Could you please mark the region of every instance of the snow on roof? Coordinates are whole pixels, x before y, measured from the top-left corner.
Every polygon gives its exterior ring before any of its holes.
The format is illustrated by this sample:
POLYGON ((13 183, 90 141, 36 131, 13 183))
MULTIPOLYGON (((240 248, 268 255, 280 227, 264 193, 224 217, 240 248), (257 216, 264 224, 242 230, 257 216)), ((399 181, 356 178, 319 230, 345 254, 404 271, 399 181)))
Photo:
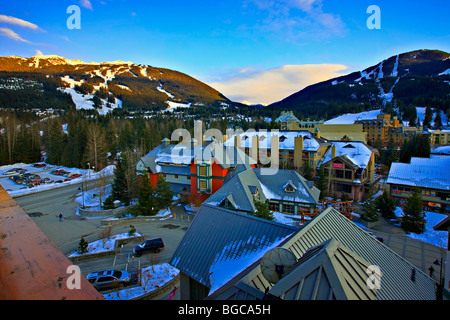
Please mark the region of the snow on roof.
POLYGON ((377 110, 373 110, 359 113, 357 113, 352 114, 352 113, 345 114, 329 120, 324 123, 325 124, 353 124, 356 122, 354 121, 363 120, 368 120, 377 119, 377 116, 383 113, 381 109, 377 110))
POLYGON ((412 158, 410 164, 400 163, 392 163, 387 182, 389 184, 394 184, 420 187, 425 188, 444 190, 450 190, 450 157, 442 156, 443 157, 436 156, 431 158, 412 158))
POLYGON ((332 160, 331 153, 332 155, 332 147, 336 147, 336 157, 346 155, 350 161, 360 168, 366 168, 368 165, 372 154, 372 150, 366 145, 362 142, 353 141, 349 142, 340 141, 332 142, 332 146, 326 153, 322 161, 325 163, 332 160))
MULTIPOLYGON (((259 144, 261 148, 271 149, 271 138, 274 136, 279 136, 279 140, 280 150, 294 150, 295 141, 295 137, 304 137, 304 151, 317 151, 321 144, 316 140, 311 132, 307 131, 250 131, 250 130, 243 133, 238 134, 241 138, 241 148, 252 148, 252 141, 254 136, 259 136, 259 144)), ((230 146, 234 146, 235 140, 236 135, 232 135, 223 145, 230 146)))
POLYGON ((433 149, 431 153, 434 154, 446 154, 450 155, 450 146, 441 146, 439 147, 438 147, 434 149, 433 149))

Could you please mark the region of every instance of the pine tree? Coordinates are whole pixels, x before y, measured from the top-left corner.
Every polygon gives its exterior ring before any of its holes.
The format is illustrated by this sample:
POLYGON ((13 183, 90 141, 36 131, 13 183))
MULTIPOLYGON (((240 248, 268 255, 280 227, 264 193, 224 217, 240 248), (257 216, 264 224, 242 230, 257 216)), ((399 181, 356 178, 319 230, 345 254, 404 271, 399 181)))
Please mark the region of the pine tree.
POLYGON ((127 162, 127 157, 125 153, 118 159, 114 173, 114 179, 112 187, 112 194, 115 200, 119 200, 127 204, 129 203, 131 199, 129 199, 129 194, 126 183, 126 171, 128 163, 127 162))
POLYGON ((425 229, 425 219, 423 211, 423 206, 421 193, 420 189, 416 187, 411 195, 407 200, 403 208, 403 212, 404 214, 402 218, 401 226, 405 231, 415 233, 421 234, 425 229))
POLYGON ((150 180, 147 173, 142 174, 142 180, 138 192, 138 200, 137 211, 141 214, 145 216, 152 216, 157 213, 156 208, 155 193, 150 180))
POLYGON ((170 188, 170 186, 162 175, 158 175, 157 184, 155 189, 155 193, 157 208, 158 211, 167 208, 172 203, 173 199, 174 193, 170 188))
POLYGON ((322 198, 326 196, 327 194, 327 185, 326 181, 325 170, 323 165, 321 165, 318 171, 318 176, 315 182, 316 187, 321 191, 321 193, 320 197, 322 198))
POLYGON ((257 197, 253 197, 253 201, 255 206, 255 212, 251 213, 251 215, 267 220, 272 221, 275 219, 272 212, 269 210, 269 206, 267 202, 262 201, 261 197, 259 194, 257 197))
POLYGON ((382 195, 375 200, 376 207, 381 216, 387 219, 394 219, 395 217, 395 211, 396 205, 395 200, 391 197, 390 197, 388 192, 385 190, 382 195))
POLYGON ((78 252, 79 254, 83 254, 88 252, 88 243, 83 236, 82 236, 80 240, 78 248, 78 252))
POLYGON ((369 196, 362 206, 360 215, 362 219, 368 222, 375 222, 379 220, 379 214, 376 206, 375 201, 372 196, 372 194, 369 195, 369 196))

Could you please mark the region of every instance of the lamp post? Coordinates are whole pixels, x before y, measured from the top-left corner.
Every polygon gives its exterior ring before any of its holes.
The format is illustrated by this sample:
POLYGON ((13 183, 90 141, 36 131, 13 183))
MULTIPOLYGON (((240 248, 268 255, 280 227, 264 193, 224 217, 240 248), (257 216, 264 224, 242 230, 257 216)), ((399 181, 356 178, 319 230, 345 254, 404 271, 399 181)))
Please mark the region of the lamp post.
POLYGON ((443 259, 441 256, 440 261, 437 259, 432 263, 435 265, 436 265, 440 266, 439 281, 436 292, 437 298, 437 300, 442 300, 443 298, 443 282, 442 273, 443 259))

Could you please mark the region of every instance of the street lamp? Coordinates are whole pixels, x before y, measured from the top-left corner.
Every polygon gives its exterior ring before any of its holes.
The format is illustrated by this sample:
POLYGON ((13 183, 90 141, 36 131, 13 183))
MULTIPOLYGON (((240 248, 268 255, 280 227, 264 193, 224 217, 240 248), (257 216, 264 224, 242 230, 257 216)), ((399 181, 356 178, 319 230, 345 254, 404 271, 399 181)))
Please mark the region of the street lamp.
POLYGON ((436 265, 440 266, 439 283, 438 283, 436 295, 437 295, 437 300, 442 300, 443 298, 443 282, 442 273, 443 259, 441 256, 440 261, 437 259, 432 263, 435 265, 436 265))

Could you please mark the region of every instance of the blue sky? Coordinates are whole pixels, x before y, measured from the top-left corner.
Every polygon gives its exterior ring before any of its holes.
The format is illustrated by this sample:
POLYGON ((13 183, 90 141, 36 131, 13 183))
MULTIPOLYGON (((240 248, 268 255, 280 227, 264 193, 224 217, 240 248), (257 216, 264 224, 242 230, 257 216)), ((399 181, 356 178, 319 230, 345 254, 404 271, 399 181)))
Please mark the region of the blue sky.
POLYGON ((15 1, 3 0, 0 9, 0 56, 15 55, 29 57, 38 53, 59 55, 67 58, 98 62, 120 60, 178 70, 208 83, 233 100, 251 103, 270 103, 286 97, 310 84, 371 66, 393 55, 422 48, 437 49, 450 52, 450 4, 448 0, 411 1, 359 0, 239 0, 206 1, 202 0, 134 1, 121 0, 15 1), (81 10, 81 30, 68 30, 66 22, 70 15, 65 12, 70 5, 78 5, 81 10), (369 30, 365 22, 371 16, 366 12, 369 5, 377 5, 381 11, 381 30, 369 30))

